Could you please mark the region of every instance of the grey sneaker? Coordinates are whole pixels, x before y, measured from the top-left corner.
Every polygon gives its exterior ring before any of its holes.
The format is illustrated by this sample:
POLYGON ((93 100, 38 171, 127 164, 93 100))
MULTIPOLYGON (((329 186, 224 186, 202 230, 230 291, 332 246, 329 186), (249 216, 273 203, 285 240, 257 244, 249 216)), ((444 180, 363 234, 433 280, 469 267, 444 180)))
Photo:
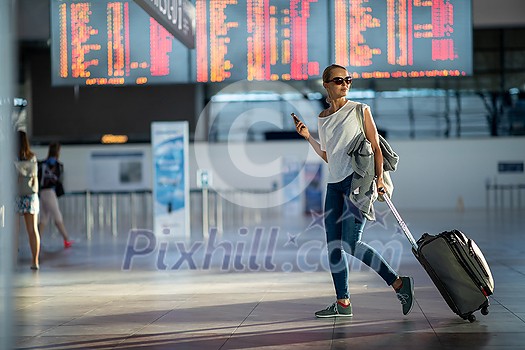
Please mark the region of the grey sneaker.
POLYGON ((414 285, 412 277, 406 277, 405 276, 401 277, 402 281, 402 286, 396 293, 398 298, 402 305, 402 309, 404 316, 410 313, 412 309, 414 300, 414 285))
POLYGON ((339 303, 335 302, 333 304, 329 305, 326 309, 315 312, 315 316, 319 318, 338 317, 351 317, 353 316, 352 312, 352 308, 351 304, 346 307, 339 305, 339 303))

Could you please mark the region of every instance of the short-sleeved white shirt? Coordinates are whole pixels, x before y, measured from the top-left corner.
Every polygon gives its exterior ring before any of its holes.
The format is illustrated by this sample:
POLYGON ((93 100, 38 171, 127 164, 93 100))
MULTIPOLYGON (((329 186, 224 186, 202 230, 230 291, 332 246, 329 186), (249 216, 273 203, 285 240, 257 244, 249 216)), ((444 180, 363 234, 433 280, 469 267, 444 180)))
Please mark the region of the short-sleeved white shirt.
MULTIPOLYGON (((336 183, 342 181, 353 172, 349 155, 347 153, 349 144, 361 131, 357 118, 356 110, 357 102, 348 100, 344 106, 334 113, 324 117, 318 117, 318 128, 321 150, 326 151, 329 172, 327 182, 330 183, 336 183)), ((369 107, 363 103, 363 110, 369 107)))

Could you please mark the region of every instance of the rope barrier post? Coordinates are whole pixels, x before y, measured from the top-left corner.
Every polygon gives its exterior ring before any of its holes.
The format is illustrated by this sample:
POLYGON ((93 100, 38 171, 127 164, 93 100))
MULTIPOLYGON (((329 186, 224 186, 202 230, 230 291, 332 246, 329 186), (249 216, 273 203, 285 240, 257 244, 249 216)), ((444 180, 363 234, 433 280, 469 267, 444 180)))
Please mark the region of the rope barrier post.
POLYGON ((111 196, 111 231, 113 236, 116 237, 117 235, 118 230, 117 217, 117 198, 115 193, 114 192, 111 196))
POLYGON ((87 239, 88 241, 92 239, 92 228, 93 220, 92 216, 91 199, 91 193, 88 191, 86 191, 85 200, 86 221, 86 231, 87 239))

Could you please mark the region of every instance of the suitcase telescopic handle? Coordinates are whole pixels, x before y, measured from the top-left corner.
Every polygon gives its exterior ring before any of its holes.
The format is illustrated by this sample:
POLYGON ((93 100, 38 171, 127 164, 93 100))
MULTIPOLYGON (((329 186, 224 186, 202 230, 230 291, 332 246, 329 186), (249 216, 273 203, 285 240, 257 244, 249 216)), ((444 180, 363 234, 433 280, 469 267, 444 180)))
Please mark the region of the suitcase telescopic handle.
POLYGON ((395 207, 388 194, 386 194, 386 193, 382 195, 385 201, 395 217, 403 232, 416 252, 418 247, 417 243, 405 222, 404 221, 395 207))

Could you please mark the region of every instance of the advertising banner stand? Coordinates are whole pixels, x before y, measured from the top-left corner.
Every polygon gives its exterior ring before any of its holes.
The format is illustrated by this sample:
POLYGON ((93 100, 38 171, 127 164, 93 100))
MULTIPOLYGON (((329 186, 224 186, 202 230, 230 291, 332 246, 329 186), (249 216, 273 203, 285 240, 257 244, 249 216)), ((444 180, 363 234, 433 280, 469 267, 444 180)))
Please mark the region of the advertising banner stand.
POLYGON ((154 122, 151 126, 152 157, 153 173, 153 199, 154 231, 155 235, 164 235, 169 234, 179 238, 190 238, 189 169, 189 159, 188 155, 189 143, 189 126, 187 121, 183 122, 154 122))

